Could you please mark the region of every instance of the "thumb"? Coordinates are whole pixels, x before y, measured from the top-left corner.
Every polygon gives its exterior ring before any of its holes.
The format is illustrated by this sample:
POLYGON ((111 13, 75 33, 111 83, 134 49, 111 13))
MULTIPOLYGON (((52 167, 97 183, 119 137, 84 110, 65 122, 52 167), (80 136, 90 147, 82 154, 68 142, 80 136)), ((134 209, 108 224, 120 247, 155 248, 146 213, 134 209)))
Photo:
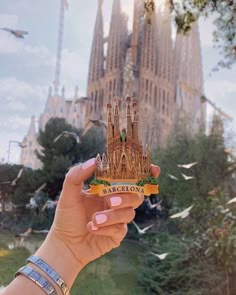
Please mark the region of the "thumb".
POLYGON ((95 171, 95 158, 93 158, 82 164, 74 167, 70 169, 68 173, 66 175, 63 185, 63 187, 60 199, 60 203, 64 205, 71 206, 76 202, 78 202, 79 198, 83 196, 81 196, 81 191, 83 186, 83 182, 91 176, 95 171))

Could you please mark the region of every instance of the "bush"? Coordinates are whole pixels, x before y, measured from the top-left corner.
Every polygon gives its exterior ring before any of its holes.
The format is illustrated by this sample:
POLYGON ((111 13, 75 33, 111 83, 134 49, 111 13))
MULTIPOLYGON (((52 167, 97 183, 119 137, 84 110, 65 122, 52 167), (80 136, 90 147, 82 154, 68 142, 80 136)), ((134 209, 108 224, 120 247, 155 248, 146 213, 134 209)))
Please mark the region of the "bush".
POLYGON ((157 178, 151 177, 147 177, 143 180, 140 180, 135 184, 139 186, 145 186, 143 185, 148 184, 157 185, 158 183, 158 182, 157 178))
POLYGON ((89 183, 92 185, 100 185, 111 186, 111 184, 107 181, 99 179, 94 179, 89 183))

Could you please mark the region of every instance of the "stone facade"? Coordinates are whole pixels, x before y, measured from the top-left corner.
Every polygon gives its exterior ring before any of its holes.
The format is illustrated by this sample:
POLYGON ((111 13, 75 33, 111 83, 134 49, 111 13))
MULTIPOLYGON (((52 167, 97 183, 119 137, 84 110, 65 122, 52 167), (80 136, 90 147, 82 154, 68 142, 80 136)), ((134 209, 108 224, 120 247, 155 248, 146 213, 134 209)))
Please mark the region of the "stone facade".
POLYGON ((73 126, 79 129, 84 128, 85 116, 85 100, 79 97, 78 92, 78 87, 75 88, 75 93, 73 98, 65 99, 65 90, 63 87, 60 95, 56 95, 56 93, 50 86, 48 93, 48 95, 44 111, 41 115, 39 119, 38 130, 36 130, 35 122, 35 118, 32 117, 29 129, 27 134, 23 140, 23 144, 27 147, 22 149, 21 154, 21 164, 27 167, 34 169, 38 169, 42 168, 42 164, 36 156, 35 151, 38 151, 40 154, 41 148, 37 140, 39 129, 44 130, 47 123, 50 119, 56 117, 65 119, 69 123, 73 126))
MULTIPOLYGON (((191 118, 192 122, 191 127, 196 131, 205 126, 205 105, 201 103, 200 98, 203 92, 203 84, 201 58, 198 25, 195 24, 189 36, 177 36, 175 41, 172 40, 172 30, 170 14, 168 7, 168 1, 163 0, 157 8, 150 25, 143 19, 143 0, 134 1, 133 31, 129 34, 127 27, 127 16, 122 12, 120 0, 113 0, 112 14, 109 33, 108 37, 104 38, 103 29, 102 1, 99 0, 90 61, 87 94, 90 99, 86 107, 86 118, 98 117, 102 114, 103 120, 106 115, 106 105, 112 101, 115 96, 121 97, 128 95, 135 98, 139 102, 140 114, 140 139, 145 144, 150 144, 153 148, 158 144, 163 145, 175 122, 179 118, 191 118), (107 43, 107 50, 106 57, 104 48, 107 43)), ((125 108, 125 103, 121 101, 121 107, 125 108)), ((120 118, 122 123, 124 118, 120 118)))
MULTIPOLYGON (((122 12, 120 0, 113 0, 112 13, 111 17, 109 35, 105 37, 103 29, 102 0, 98 0, 98 7, 95 25, 90 58, 87 91, 88 100, 79 99, 77 86, 73 98, 66 99, 64 87, 59 95, 55 89, 50 88, 45 109, 39 120, 39 128, 43 129, 50 118, 55 117, 65 118, 69 123, 78 128, 83 128, 88 119, 106 119, 107 104, 111 103, 115 97, 122 97, 129 96, 138 101, 139 109, 139 122, 141 127, 139 131, 139 138, 144 147, 148 143, 152 149, 159 145, 164 145, 167 137, 178 120, 185 120, 191 122, 190 127, 192 133, 205 128, 206 106, 200 99, 204 91, 203 84, 200 44, 197 22, 188 36, 178 36, 173 40, 170 14, 167 0, 160 1, 150 25, 146 22, 143 16, 143 0, 134 0, 133 25, 132 33, 128 32, 128 17, 122 12)), ((31 126, 28 133, 24 140, 28 147, 22 150, 21 163, 34 169, 40 168, 31 147, 33 141, 36 149, 40 149, 37 143, 37 132, 32 132, 31 126)), ((120 99, 119 106, 121 110, 120 121, 120 127, 124 129, 126 102, 120 99)))

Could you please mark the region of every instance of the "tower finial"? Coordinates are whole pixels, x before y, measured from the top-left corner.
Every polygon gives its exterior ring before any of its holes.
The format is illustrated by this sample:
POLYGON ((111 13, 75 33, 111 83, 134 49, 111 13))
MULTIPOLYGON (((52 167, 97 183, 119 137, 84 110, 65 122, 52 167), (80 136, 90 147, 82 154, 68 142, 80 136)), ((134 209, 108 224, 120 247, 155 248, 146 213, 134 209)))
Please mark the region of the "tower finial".
POLYGON ((75 97, 77 98, 79 95, 79 87, 80 86, 76 85, 75 90, 75 97))
POLYGON ((103 4, 103 0, 98 0, 98 5, 99 9, 101 9, 103 4))

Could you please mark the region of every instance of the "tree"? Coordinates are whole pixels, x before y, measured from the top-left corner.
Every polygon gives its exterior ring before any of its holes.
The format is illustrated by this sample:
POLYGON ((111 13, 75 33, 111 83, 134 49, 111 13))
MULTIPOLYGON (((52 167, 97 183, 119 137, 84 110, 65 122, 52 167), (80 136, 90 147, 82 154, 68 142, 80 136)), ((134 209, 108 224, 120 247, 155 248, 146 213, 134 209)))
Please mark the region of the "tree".
POLYGON ((222 60, 218 62, 218 67, 229 67, 236 62, 236 23, 235 0, 186 0, 182 1, 170 0, 171 9, 174 15, 178 33, 187 34, 191 29, 192 24, 201 16, 207 17, 211 16, 215 17, 214 23, 216 27, 214 34, 214 40, 218 48, 220 49, 223 56, 222 60))
POLYGON ((146 294, 171 294, 175 295, 186 294, 192 295, 225 294, 230 295, 235 294, 236 287, 234 281, 236 270, 235 260, 236 230, 236 213, 234 203, 227 205, 227 201, 235 196, 235 192, 230 188, 235 184, 232 175, 232 164, 225 151, 223 137, 217 132, 208 136, 201 134, 192 136, 182 130, 174 134, 165 149, 157 151, 153 154, 154 162, 161 166, 162 172, 160 179, 161 196, 164 197, 166 204, 171 205, 171 212, 179 211, 193 205, 190 215, 183 219, 163 219, 159 231, 146 239, 148 246, 144 253, 143 270, 140 276, 140 284, 145 288, 146 294), (169 253, 166 259, 160 261, 156 256, 150 254, 150 250, 155 253, 169 253), (191 169, 178 168, 176 164, 187 164, 197 162, 191 169), (184 180, 182 173, 195 177, 190 180, 184 180), (169 178, 170 174, 176 178, 169 178))
POLYGON ((92 129, 88 131, 86 135, 82 137, 82 130, 79 130, 66 123, 65 119, 59 118, 52 118, 47 123, 44 132, 41 129, 38 140, 42 148, 40 152, 37 152, 37 156, 43 163, 43 169, 44 180, 47 184, 47 191, 51 199, 55 199, 61 190, 65 175, 70 167, 75 164, 82 162, 97 155, 97 153, 104 151, 105 143, 105 139, 101 130, 92 129), (55 142, 55 140, 63 131, 73 132, 80 137, 80 143, 77 142, 73 136, 68 135, 62 136, 55 142))

